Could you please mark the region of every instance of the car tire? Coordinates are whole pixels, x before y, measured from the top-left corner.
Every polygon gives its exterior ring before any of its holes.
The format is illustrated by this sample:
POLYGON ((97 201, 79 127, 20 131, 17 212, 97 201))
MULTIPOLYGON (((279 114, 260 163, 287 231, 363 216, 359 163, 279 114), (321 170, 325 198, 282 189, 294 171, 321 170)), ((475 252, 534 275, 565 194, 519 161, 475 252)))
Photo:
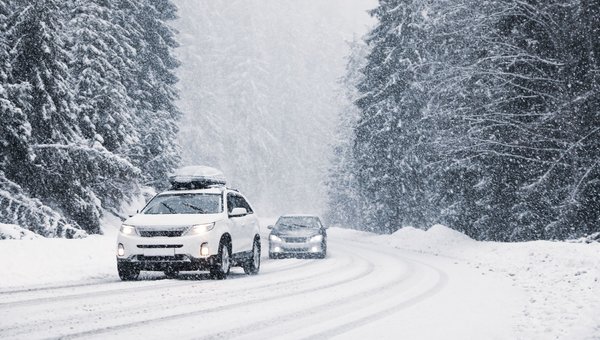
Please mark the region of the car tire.
POLYGON ((214 266, 210 269, 210 274, 211 278, 215 279, 220 280, 226 279, 230 271, 231 265, 231 256, 230 252, 231 246, 230 248, 229 242, 222 240, 219 245, 218 255, 217 256, 218 264, 214 266))
POLYGON ((327 246, 326 242, 322 242, 321 246, 322 252, 316 256, 320 259, 324 259, 326 257, 327 251, 327 246))
POLYGON ((259 273, 260 267, 260 263, 261 247, 260 240, 257 236, 254 241, 252 251, 252 256, 244 263, 243 268, 244 272, 249 275, 255 275, 259 273))
POLYGON ((118 274, 121 280, 124 281, 132 281, 137 279, 140 273, 140 269, 135 266, 131 264, 127 263, 117 263, 118 274))

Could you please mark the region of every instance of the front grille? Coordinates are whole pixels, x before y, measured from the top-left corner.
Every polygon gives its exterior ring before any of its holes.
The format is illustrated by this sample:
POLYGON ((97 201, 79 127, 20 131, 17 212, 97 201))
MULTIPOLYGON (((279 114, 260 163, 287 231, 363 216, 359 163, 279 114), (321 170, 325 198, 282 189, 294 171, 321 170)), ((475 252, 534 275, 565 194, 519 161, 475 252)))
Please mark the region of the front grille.
POLYGON ((144 248, 148 249, 157 248, 181 248, 184 246, 180 244, 172 245, 166 245, 160 244, 158 245, 137 245, 138 248, 144 248))
POLYGON ((188 257, 187 256, 178 254, 179 255, 171 256, 150 256, 138 255, 136 256, 136 260, 142 262, 164 262, 183 261, 188 262, 190 261, 188 257))
POLYGON ((284 248, 284 251, 289 252, 306 252, 310 250, 307 248, 284 248))
POLYGON ((306 238, 302 237, 284 237, 284 240, 289 243, 304 243, 308 240, 306 238))
POLYGON ((139 229, 138 231, 140 236, 143 237, 178 237, 182 236, 186 229, 187 228, 179 228, 177 229, 160 230, 152 229, 139 229))

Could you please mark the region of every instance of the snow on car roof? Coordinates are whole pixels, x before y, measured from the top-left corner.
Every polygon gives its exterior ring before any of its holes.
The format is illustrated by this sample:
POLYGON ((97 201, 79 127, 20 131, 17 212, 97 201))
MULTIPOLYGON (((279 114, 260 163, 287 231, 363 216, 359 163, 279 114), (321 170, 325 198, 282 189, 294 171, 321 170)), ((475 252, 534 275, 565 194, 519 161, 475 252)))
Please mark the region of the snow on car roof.
POLYGON ((185 166, 174 171, 174 173, 169 176, 169 180, 174 188, 187 189, 193 190, 193 189, 209 187, 215 185, 223 186, 226 185, 226 179, 224 175, 220 170, 206 166, 185 166))
POLYGON ((224 188, 225 187, 214 187, 210 188, 197 189, 183 190, 170 190, 162 192, 158 195, 164 195, 183 194, 193 194, 198 193, 207 194, 221 194, 224 188))

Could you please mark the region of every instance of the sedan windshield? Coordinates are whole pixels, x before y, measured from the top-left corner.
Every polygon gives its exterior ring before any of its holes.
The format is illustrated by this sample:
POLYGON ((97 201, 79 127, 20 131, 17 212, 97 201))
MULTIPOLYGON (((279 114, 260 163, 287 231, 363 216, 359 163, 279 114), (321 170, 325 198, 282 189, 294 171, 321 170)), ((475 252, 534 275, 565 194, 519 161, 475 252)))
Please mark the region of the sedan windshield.
POLYGON ((160 195, 151 200, 141 213, 143 214, 213 214, 222 212, 222 204, 221 195, 217 194, 174 194, 170 195, 160 195))
POLYGON ((290 216, 288 217, 282 217, 277 221, 276 226, 280 228, 304 228, 317 229, 321 227, 319 221, 316 217, 306 216, 290 216))

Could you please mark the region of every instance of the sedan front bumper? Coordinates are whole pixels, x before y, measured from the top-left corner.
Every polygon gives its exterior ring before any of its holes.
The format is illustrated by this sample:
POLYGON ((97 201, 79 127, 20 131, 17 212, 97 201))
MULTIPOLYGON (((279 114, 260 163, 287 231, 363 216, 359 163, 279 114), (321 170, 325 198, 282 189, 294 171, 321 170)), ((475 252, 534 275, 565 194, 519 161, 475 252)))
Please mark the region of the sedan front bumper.
POLYGON ((273 255, 282 254, 280 255, 289 254, 318 254, 323 252, 323 242, 314 242, 292 243, 287 242, 269 241, 269 253, 273 255))

